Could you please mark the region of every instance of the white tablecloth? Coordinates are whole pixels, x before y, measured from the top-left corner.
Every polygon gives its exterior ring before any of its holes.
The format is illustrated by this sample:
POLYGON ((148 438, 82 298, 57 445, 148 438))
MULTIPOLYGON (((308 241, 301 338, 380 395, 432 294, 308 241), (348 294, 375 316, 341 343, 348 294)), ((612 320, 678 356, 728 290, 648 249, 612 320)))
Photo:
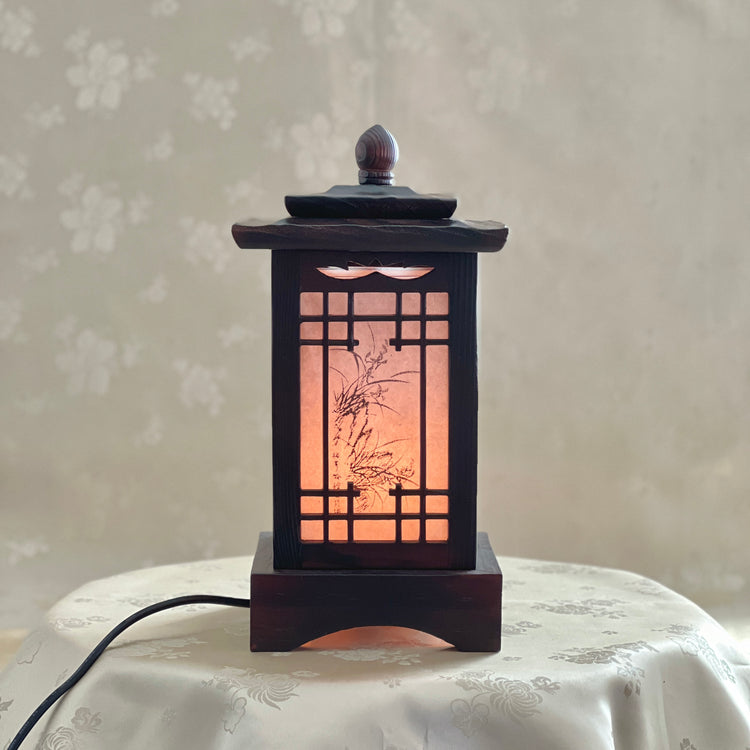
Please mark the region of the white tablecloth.
MULTIPOLYGON (((369 750, 491 748, 505 750, 743 750, 750 748, 750 662, 721 627, 694 604, 653 581, 622 571, 501 557, 504 576, 503 647, 499 654, 460 653, 417 632, 376 627, 330 637, 291 653, 250 653, 248 645, 248 610, 204 605, 171 610, 142 621, 119 637, 81 682, 45 717, 23 746, 48 750, 124 749, 194 750, 298 748, 369 750)), ((57 604, 0 677, 0 749, 5 745, 44 696, 71 673, 100 638, 116 623, 145 604, 195 592, 247 597, 251 557, 161 567, 129 573, 89 583, 57 604)))

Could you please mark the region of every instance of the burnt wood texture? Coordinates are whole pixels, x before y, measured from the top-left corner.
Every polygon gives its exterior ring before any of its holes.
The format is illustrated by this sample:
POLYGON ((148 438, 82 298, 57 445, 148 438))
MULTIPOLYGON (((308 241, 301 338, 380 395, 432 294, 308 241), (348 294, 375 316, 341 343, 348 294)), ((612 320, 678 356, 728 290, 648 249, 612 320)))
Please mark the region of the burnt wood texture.
POLYGON ((349 218, 338 219, 322 218, 287 218, 270 224, 250 219, 234 224, 232 230, 234 238, 239 247, 285 250, 329 250, 347 252, 372 249, 377 252, 496 252, 504 245, 508 235, 508 228, 499 222, 483 221, 463 221, 451 219, 383 219, 349 218))
POLYGON ((459 651, 492 652, 500 651, 502 588, 502 574, 486 534, 477 534, 477 568, 468 571, 362 570, 351 571, 305 570, 278 570, 274 568, 271 534, 265 531, 260 536, 251 574, 251 625, 250 646, 252 651, 282 651, 291 650, 326 634, 355 627, 375 625, 408 627, 434 635, 450 643, 459 651))
POLYGON ((324 193, 308 195, 289 195, 285 197, 285 205, 290 215, 296 218, 348 218, 433 220, 450 218, 456 209, 457 201, 455 196, 431 194, 420 194, 407 187, 379 186, 346 186, 336 185, 324 193))

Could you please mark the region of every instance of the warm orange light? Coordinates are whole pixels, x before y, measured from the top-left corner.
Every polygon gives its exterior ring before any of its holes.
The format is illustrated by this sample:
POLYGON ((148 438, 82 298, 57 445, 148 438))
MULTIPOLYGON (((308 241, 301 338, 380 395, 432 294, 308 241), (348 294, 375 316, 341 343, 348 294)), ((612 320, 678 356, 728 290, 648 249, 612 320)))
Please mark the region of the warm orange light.
POLYGON ((447 542, 449 535, 448 416, 449 350, 448 293, 332 292, 300 295, 300 487, 301 540, 308 543, 331 542, 447 542))
POLYGON ((325 267, 318 267, 318 271, 324 275, 334 279, 347 280, 361 278, 374 273, 379 273, 389 278, 403 280, 411 280, 419 278, 433 271, 435 267, 419 266, 402 267, 394 266, 352 266, 345 268, 334 266, 327 266, 325 267))
POLYGON ((302 514, 315 515, 323 514, 323 507, 324 505, 322 497, 315 497, 301 496, 300 505, 302 514))
POLYGON ((448 523, 447 519, 430 519, 428 518, 425 523, 426 525, 426 541, 441 542, 447 541, 448 537, 448 523))

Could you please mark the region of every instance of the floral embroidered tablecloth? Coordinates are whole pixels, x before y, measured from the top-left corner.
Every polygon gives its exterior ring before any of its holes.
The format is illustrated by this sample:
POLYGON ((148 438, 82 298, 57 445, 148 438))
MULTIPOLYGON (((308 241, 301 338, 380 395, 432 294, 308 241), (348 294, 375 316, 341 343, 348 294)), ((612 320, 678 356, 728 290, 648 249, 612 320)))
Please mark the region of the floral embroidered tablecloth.
MULTIPOLYGON (((23 746, 45 750, 156 748, 161 750, 311 748, 323 750, 392 750, 484 748, 515 750, 750 750, 750 660, 710 616, 681 596, 652 581, 624 571, 502 557, 504 577, 503 648, 498 654, 460 653, 426 635, 397 628, 368 628, 330 636, 290 653, 250 653, 247 610, 197 604, 164 612, 141 621, 117 639, 80 683, 47 714, 23 746)), ((161 566, 88 583, 54 606, 39 629, 30 635, 0 678, 0 749, 6 745, 40 700, 69 675, 110 627, 141 607, 173 596, 200 593, 247 596, 251 557, 161 566)))

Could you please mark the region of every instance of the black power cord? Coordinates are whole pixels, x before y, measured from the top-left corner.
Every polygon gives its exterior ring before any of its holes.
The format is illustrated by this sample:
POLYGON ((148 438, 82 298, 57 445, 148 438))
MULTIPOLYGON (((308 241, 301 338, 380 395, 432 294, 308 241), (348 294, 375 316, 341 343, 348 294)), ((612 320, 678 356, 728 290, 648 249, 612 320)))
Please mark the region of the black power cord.
POLYGON ((22 742, 39 720, 53 704, 81 679, 112 641, 126 629, 138 621, 152 614, 171 608, 192 604, 211 604, 249 608, 250 600, 246 599, 213 595, 188 595, 170 599, 150 605, 136 612, 121 622, 110 631, 89 654, 74 673, 51 693, 35 710, 21 728, 7 747, 7 750, 18 750, 22 742))

